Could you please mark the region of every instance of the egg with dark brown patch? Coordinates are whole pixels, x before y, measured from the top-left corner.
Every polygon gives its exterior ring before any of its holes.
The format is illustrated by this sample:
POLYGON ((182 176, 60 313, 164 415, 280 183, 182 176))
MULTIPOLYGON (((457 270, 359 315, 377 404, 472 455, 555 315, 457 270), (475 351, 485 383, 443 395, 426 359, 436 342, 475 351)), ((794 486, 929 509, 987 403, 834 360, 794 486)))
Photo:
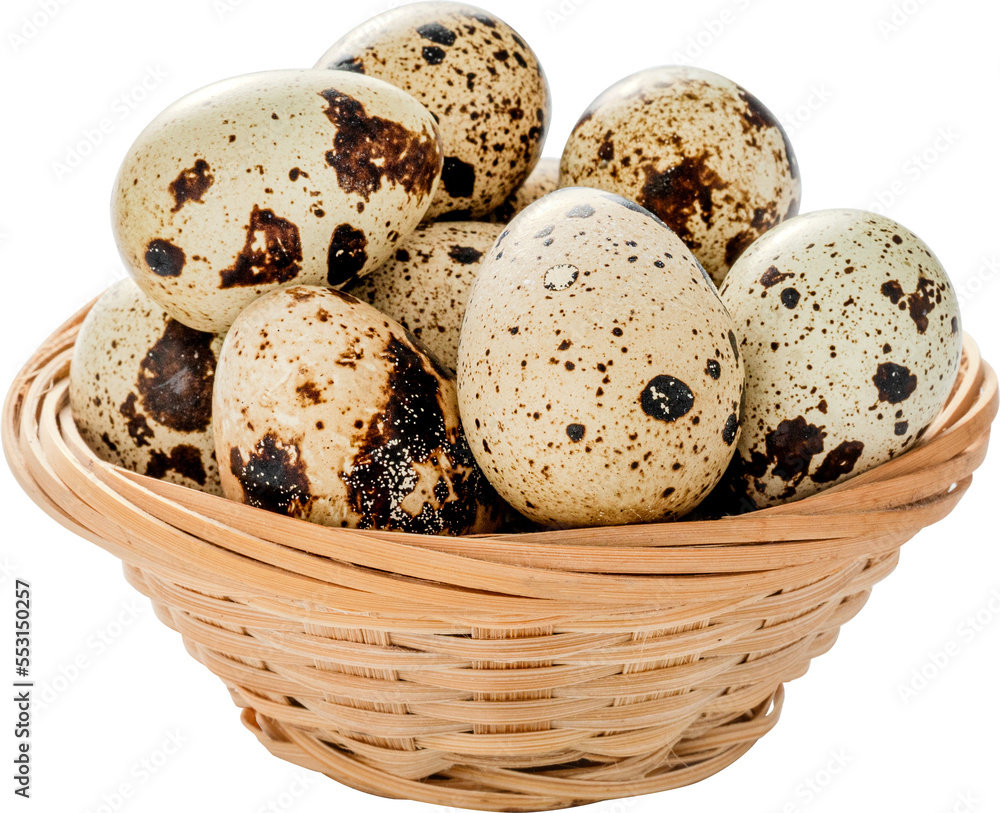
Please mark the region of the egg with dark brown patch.
POLYGON ((543 157, 522 185, 509 195, 504 203, 488 214, 481 218, 486 222, 506 224, 530 204, 558 188, 559 163, 557 159, 543 157))
POLYGON ((569 188, 546 195, 512 220, 483 261, 466 310, 460 341, 458 365, 459 402, 473 454, 501 497, 530 520, 552 527, 610 525, 678 518, 691 509, 717 484, 731 457, 740 432, 739 416, 744 374, 731 319, 710 279, 683 242, 653 214, 623 197, 593 189, 569 188))
POLYGON ((121 255, 138 285, 176 319, 198 330, 223 333, 241 309, 265 291, 301 283, 341 287, 382 264, 424 216, 437 188, 443 160, 435 120, 416 100, 391 85, 369 77, 325 71, 291 70, 261 73, 225 80, 196 92, 171 105, 146 128, 131 147, 120 169, 113 196, 113 230, 121 255))
POLYGON ((647 69, 618 82, 602 93, 579 119, 565 147, 561 162, 560 186, 585 185, 612 191, 634 200, 655 213, 679 235, 719 285, 740 254, 758 237, 797 212, 802 193, 798 167, 789 139, 775 116, 750 92, 722 76, 698 68, 673 66, 647 69))
POLYGON ((470 454, 459 417, 454 379, 401 326, 367 304, 338 291, 312 286, 295 286, 268 293, 245 309, 231 327, 220 355, 214 400, 214 430, 225 496, 266 510, 332 526, 429 534, 460 534, 492 531, 499 525, 503 508, 470 454))
POLYGON ((442 364, 453 370, 456 365, 460 330, 466 303, 481 261, 502 229, 502 225, 477 222, 452 222, 432 221, 419 226, 388 262, 349 288, 347 292, 390 316, 415 335, 442 364))
POLYGON ((173 319, 141 291, 132 280, 123 280, 110 287, 91 308, 76 340, 70 370, 70 399, 75 423, 83 439, 101 459, 142 474, 216 494, 221 493, 211 425, 212 395, 217 359, 223 339, 207 333, 196 331, 173 319))
POLYGON ((465 218, 478 218, 497 208, 529 175, 539 158, 550 120, 550 97, 547 81, 535 53, 507 23, 485 10, 467 4, 448 2, 419 2, 395 8, 378 15, 338 40, 315 66, 382 78, 410 93, 431 111, 439 125, 444 153, 442 181, 429 213, 431 218, 452 211, 465 218))
POLYGON ((726 485, 748 507, 763 507, 806 497, 887 461, 916 446, 947 399, 956 376, 961 355, 962 333, 956 293, 938 258, 924 242, 903 226, 885 217, 862 211, 842 209, 816 212, 791 219, 756 242, 733 267, 720 293, 735 321, 747 370, 744 428, 726 485))

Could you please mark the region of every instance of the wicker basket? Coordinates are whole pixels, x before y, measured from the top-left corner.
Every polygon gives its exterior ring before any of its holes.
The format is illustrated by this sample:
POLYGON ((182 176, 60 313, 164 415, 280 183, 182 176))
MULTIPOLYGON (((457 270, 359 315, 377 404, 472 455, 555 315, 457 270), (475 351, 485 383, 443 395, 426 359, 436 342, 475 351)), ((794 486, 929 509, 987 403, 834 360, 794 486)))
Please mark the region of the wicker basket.
POLYGON ((841 625, 861 610, 872 586, 894 569, 900 546, 924 526, 944 518, 962 497, 984 455, 998 401, 996 376, 967 337, 960 375, 946 409, 916 448, 887 464, 797 503, 723 520, 456 539, 334 529, 283 517, 124 471, 101 462, 81 441, 68 407, 67 376, 71 349, 86 307, 52 336, 18 376, 4 407, 3 440, 10 465, 27 493, 61 524, 123 559, 128 580, 152 600, 159 619, 182 634, 188 652, 226 682, 247 726, 274 755, 370 793, 476 809, 518 811, 552 809, 673 788, 701 780, 736 760, 774 725, 782 708, 782 684, 805 673, 811 659, 832 647, 841 625))

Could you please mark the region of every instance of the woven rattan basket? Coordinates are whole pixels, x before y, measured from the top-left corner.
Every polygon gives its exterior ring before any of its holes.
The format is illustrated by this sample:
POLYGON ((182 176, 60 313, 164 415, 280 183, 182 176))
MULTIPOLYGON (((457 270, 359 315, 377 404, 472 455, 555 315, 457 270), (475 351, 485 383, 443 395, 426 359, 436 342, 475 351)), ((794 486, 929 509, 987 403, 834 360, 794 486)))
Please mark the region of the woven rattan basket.
POLYGON ((673 788, 706 778, 740 757, 775 724, 782 706, 782 683, 805 674, 811 659, 832 647, 841 625, 860 611, 873 585, 894 569, 900 546, 922 527, 944 518, 963 495, 983 458, 998 400, 996 376, 967 338, 961 372, 944 412, 913 451, 836 487, 796 503, 724 520, 468 538, 445 538, 334 529, 276 515, 128 472, 101 462, 81 441, 67 404, 69 355, 86 308, 57 331, 18 375, 3 410, 3 441, 12 469, 29 495, 62 525, 123 559, 128 580, 153 601, 159 618, 182 635, 189 653, 226 682, 247 726, 274 755, 373 794, 479 809, 520 811, 550 809, 673 788))

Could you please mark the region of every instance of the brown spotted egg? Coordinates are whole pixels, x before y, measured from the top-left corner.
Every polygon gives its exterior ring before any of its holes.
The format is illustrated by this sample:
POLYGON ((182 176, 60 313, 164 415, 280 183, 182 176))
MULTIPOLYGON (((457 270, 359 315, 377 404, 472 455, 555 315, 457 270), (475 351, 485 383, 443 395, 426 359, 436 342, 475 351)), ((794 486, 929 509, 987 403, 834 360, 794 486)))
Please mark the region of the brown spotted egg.
POLYGON ((431 111, 439 125, 444 155, 442 181, 429 213, 431 217, 454 211, 458 217, 477 218, 495 209, 525 180, 540 157, 550 118, 550 97, 547 81, 535 53, 509 25, 489 12, 468 4, 449 2, 419 2, 386 11, 339 39, 314 66, 378 77, 410 93, 431 111))
POLYGON ((461 534, 496 530, 503 510, 471 455, 460 423, 453 375, 439 366, 399 325, 370 306, 336 290, 297 285, 266 294, 243 311, 230 329, 220 355, 214 400, 214 429, 225 496, 270 511, 332 526, 432 534, 461 534))
POLYGON ((430 114, 414 99, 397 88, 373 78, 329 71, 297 70, 260 73, 227 80, 191 94, 167 108, 139 136, 122 163, 113 196, 113 229, 120 252, 137 284, 176 319, 196 329, 223 333, 241 309, 263 293, 280 286, 302 283, 340 287, 382 264, 424 216, 439 181, 442 158, 436 126, 430 114))
POLYGON ((888 218, 862 211, 842 209, 816 212, 790 219, 754 244, 736 263, 720 292, 736 323, 747 371, 744 427, 726 484, 751 507, 764 507, 808 496, 886 461, 915 446, 940 411, 955 380, 961 353, 962 333, 956 293, 937 257, 916 235, 888 218))
POLYGON ((788 137, 774 115, 751 93, 724 77, 698 68, 673 66, 647 69, 616 83, 597 98, 578 121, 562 154, 560 186, 581 185, 606 189, 636 201, 662 218, 683 240, 719 285, 733 263, 755 239, 798 211, 801 189, 797 162, 788 137))
POLYGON ((557 159, 543 157, 532 172, 521 186, 507 197, 503 204, 481 219, 487 222, 503 224, 509 223, 512 218, 533 202, 558 188, 559 163, 557 159))
POLYGON ((482 258, 489 250, 503 227, 498 224, 475 222, 453 222, 431 221, 419 226, 395 253, 395 257, 345 291, 372 305, 410 330, 441 363, 453 370, 456 364, 460 330, 466 303, 482 258))
POLYGON ((744 373, 731 320, 710 279, 681 240, 654 215, 631 201, 596 189, 566 188, 547 195, 514 218, 483 262, 467 306, 460 342, 458 368, 459 403, 473 453, 500 496, 531 520, 552 527, 609 525, 677 518, 691 509, 718 483, 736 447, 744 373))
POLYGON ((211 425, 212 394, 217 358, 223 339, 207 333, 196 331, 173 319, 141 291, 131 279, 115 283, 94 304, 83 323, 75 345, 70 370, 70 398, 74 419, 82 437, 101 459, 145 475, 218 494, 220 490, 211 425))

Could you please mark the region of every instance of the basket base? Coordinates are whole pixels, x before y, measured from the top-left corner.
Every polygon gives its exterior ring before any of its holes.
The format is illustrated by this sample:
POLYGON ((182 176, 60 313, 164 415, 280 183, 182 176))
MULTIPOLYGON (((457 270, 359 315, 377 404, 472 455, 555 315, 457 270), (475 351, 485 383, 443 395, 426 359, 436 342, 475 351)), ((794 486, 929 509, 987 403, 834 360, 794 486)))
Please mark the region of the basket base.
POLYGON ((608 781, 605 767, 600 776, 588 780, 586 769, 546 773, 498 769, 490 771, 456 766, 444 773, 419 781, 402 778, 377 769, 350 752, 316 738, 311 733, 286 726, 248 707, 242 710, 241 721, 273 755, 304 768, 317 771, 346 786, 383 798, 404 799, 463 809, 518 813, 562 809, 598 802, 665 791, 697 783, 723 770, 749 751, 755 743, 778 722, 784 698, 784 686, 779 686, 773 695, 742 718, 691 740, 681 740, 644 779, 630 782, 608 781))

